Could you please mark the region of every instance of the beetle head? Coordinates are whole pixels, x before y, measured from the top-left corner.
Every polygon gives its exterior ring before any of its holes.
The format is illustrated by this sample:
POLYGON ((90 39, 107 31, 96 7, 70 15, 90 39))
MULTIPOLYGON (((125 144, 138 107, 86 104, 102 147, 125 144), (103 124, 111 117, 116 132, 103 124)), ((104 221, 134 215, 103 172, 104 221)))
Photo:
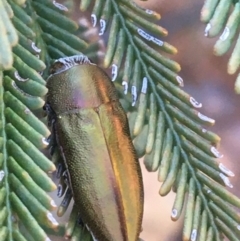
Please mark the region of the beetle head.
POLYGON ((61 58, 55 61, 50 70, 50 75, 47 81, 47 86, 49 90, 47 96, 47 100, 51 105, 56 114, 60 114, 67 111, 75 109, 86 108, 92 108, 97 107, 104 103, 106 103, 113 100, 117 100, 117 95, 112 83, 110 79, 104 71, 96 65, 91 62, 86 56, 82 55, 76 55, 71 57, 61 58))

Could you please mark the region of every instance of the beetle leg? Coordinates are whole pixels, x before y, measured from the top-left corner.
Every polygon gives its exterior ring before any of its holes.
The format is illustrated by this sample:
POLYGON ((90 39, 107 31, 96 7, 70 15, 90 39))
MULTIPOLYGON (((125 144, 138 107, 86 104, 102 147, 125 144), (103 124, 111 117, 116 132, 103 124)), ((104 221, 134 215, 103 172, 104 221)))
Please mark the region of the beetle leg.
POLYGON ((57 195, 59 198, 63 196, 67 188, 67 185, 63 177, 61 177, 57 188, 57 195))
POLYGON ((85 224, 84 224, 82 219, 80 215, 80 213, 78 213, 78 216, 76 222, 77 220, 77 224, 83 227, 85 227, 85 224))
POLYGON ((64 164, 60 162, 61 163, 58 163, 56 175, 56 178, 60 179, 63 175, 64 171, 66 170, 64 164))
POLYGON ((52 120, 56 118, 55 117, 56 115, 48 102, 46 102, 43 107, 43 109, 46 113, 48 117, 48 126, 51 126, 52 120))
POLYGON ((64 181, 69 188, 70 188, 69 176, 67 171, 65 168, 65 171, 63 173, 64 181))
POLYGON ((72 199, 72 192, 70 188, 68 187, 67 191, 66 191, 63 199, 59 207, 58 206, 57 214, 59 217, 63 216, 67 209, 72 199))
POLYGON ((50 151, 50 155, 52 156, 57 146, 55 127, 54 128, 55 119, 52 119, 51 122, 51 134, 49 138, 50 138, 49 147, 50 151))
POLYGON ((52 135, 51 133, 47 139, 48 144, 49 142, 48 147, 51 157, 53 155, 56 144, 55 138, 53 132, 52 135))
POLYGON ((68 188, 66 193, 65 193, 64 197, 60 206, 67 208, 72 198, 72 192, 70 188, 68 188))
POLYGON ((43 107, 43 110, 45 110, 47 114, 48 118, 48 126, 49 126, 51 131, 51 135, 48 137, 49 143, 50 154, 52 157, 54 153, 57 145, 56 137, 55 133, 55 127, 56 115, 55 113, 48 102, 46 102, 43 107))
POLYGON ((91 237, 91 235, 88 230, 88 228, 82 220, 78 211, 78 208, 74 205, 69 218, 69 222, 67 224, 65 236, 65 238, 69 239, 71 238, 75 240, 93 240, 91 237))

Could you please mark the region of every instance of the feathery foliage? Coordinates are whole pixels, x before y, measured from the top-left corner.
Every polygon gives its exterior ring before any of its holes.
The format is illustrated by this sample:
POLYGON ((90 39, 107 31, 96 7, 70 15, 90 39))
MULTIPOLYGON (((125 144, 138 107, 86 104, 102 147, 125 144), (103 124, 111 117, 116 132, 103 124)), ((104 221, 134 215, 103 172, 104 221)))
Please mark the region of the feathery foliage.
MULTIPOLYGON (((158 181, 163 183, 158 193, 162 196, 167 195, 171 189, 177 192, 171 216, 174 221, 180 217, 186 196, 186 208, 183 233, 183 240, 223 240, 222 234, 233 240, 239 240, 239 216, 234 207, 240 208, 240 200, 223 187, 232 187, 228 177, 235 175, 217 160, 221 157, 215 146, 221 141, 217 135, 205 129, 201 125, 213 125, 215 121, 197 111, 202 105, 181 89, 184 80, 176 73, 180 70, 180 65, 157 51, 173 54, 177 52, 176 48, 159 38, 167 36, 167 30, 151 22, 160 19, 160 14, 150 10, 139 8, 133 1, 125 0, 81 0, 80 10, 86 10, 93 5, 91 17, 94 26, 100 24, 100 37, 109 27, 110 31, 103 67, 112 67, 112 79, 120 93, 120 100, 128 114, 132 138, 139 157, 144 157, 144 163, 148 171, 158 171, 158 181)), ((67 17, 67 8, 55 1, 43 0, 2 0, 0 4, 0 54, 1 86, 0 91, 1 115, 0 191, 0 236, 3 240, 30 240, 20 225, 25 226, 34 240, 48 240, 47 232, 61 234, 65 231, 65 235, 73 240, 92 240, 86 228, 77 224, 77 211, 74 205, 66 230, 62 230, 50 212, 56 207, 52 199, 45 193, 55 189, 55 185, 47 174, 55 170, 55 166, 39 151, 47 146, 49 132, 43 123, 46 120, 37 118, 44 103, 43 98, 47 91, 41 74, 46 75, 46 71, 53 59, 77 54, 82 52, 93 58, 98 44, 90 44, 77 36, 80 31, 76 23, 67 17)), ((61 191, 58 188, 59 196, 64 196, 58 210, 60 216, 64 214, 72 198, 70 191, 63 181, 63 173, 58 169, 61 191)), ((52 161, 60 159, 55 155, 52 161)))
MULTIPOLYGON (((230 58, 228 63, 227 70, 228 74, 235 74, 239 71, 240 61, 240 34, 239 30, 240 24, 240 1, 216 0, 205 0, 205 2, 201 12, 201 21, 207 24, 205 31, 205 36, 210 37, 216 37, 222 31, 223 31, 221 35, 217 41, 214 47, 214 55, 219 56, 224 55, 231 47, 231 46, 235 44, 230 58)), ((240 74, 239 72, 235 85, 235 91, 240 94, 240 74)))
MULTIPOLYGON (((188 194, 183 233, 183 240, 194 240, 198 237, 202 240, 211 240, 211 236, 216 240, 222 240, 221 231, 230 238, 239 236, 238 221, 229 214, 235 210, 227 204, 227 202, 239 208, 240 201, 221 186, 232 187, 228 177, 234 174, 216 159, 222 157, 215 147, 221 139, 215 134, 205 129, 200 125, 214 125, 214 120, 201 114, 197 109, 203 105, 179 88, 183 85, 183 79, 176 73, 181 69, 177 63, 165 57, 155 50, 158 49, 168 53, 176 54, 176 49, 159 38, 167 35, 167 31, 161 27, 152 23, 153 20, 157 20, 161 17, 156 13, 147 9, 141 9, 131 1, 122 0, 117 2, 113 1, 93 1, 94 3, 91 17, 94 27, 99 20, 101 35, 109 24, 110 30, 106 54, 104 60, 104 67, 112 67, 112 81, 119 81, 124 87, 124 94, 132 93, 132 106, 128 105, 130 127, 134 145, 140 158, 144 156, 144 163, 148 171, 158 171, 158 181, 163 182, 158 194, 163 196, 168 194, 172 187, 177 193, 172 211, 172 219, 177 220, 181 215, 186 192, 188 194), (227 210, 214 202, 213 197, 224 198, 229 197, 225 203, 227 210), (122 65, 123 69, 122 77, 119 70, 122 65), (212 207, 212 203, 216 204, 216 209, 212 207), (122 53, 126 50, 126 56, 122 53), (111 20, 108 16, 113 16, 111 20), (219 210, 224 210, 221 214, 219 210)), ((80 10, 86 10, 91 1, 82 0, 80 4, 80 10)))
POLYGON ((68 10, 64 6, 46 1, 37 2, 31 1, 9 1, 0 2, 0 12, 2 28, 0 39, 1 52, 0 57, 1 74, 1 176, 0 198, 1 210, 0 240, 30 240, 21 234, 21 223, 25 226, 31 236, 36 240, 49 240, 45 230, 51 229, 55 232, 61 232, 61 228, 53 217, 51 211, 56 209, 56 203, 45 193, 55 190, 56 186, 48 175, 55 170, 55 165, 44 156, 41 151, 47 147, 48 143, 49 130, 41 120, 37 118, 44 104, 43 98, 46 94, 45 80, 40 76, 52 59, 63 56, 76 54, 83 50, 87 51, 88 43, 70 33, 78 30, 78 25, 61 13, 68 10))

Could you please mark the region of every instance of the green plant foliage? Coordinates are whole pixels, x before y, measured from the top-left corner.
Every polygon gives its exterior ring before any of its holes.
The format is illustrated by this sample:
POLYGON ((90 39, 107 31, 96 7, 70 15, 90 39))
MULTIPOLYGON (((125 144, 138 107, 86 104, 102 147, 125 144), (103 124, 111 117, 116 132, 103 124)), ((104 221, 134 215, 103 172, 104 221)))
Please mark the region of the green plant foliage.
MULTIPOLYGON (((171 217, 175 222, 180 216, 185 201, 187 206, 183 231, 183 240, 223 240, 222 233, 231 240, 239 240, 239 215, 235 209, 240 207, 240 200, 223 187, 232 187, 228 177, 235 175, 218 160, 221 156, 215 147, 221 139, 214 133, 205 129, 202 125, 212 126, 215 121, 197 111, 202 105, 181 89, 184 80, 176 73, 180 70, 180 64, 164 56, 162 52, 173 54, 177 52, 176 48, 160 39, 167 35, 167 30, 152 22, 161 18, 159 14, 151 10, 139 8, 132 0, 81 0, 80 10, 86 10, 92 6, 91 13, 93 26, 100 24, 99 36, 103 35, 108 28, 110 29, 104 62, 104 66, 112 68, 112 78, 119 92, 120 100, 128 114, 132 138, 139 157, 144 157, 144 163, 148 171, 158 171, 158 180, 163 183, 158 193, 162 196, 167 195, 172 188, 176 193, 171 217)), ((55 1, 45 0, 1 0, 0 5, 0 104, 1 108, 0 117, 0 235, 2 241, 49 240, 48 234, 64 235, 72 240, 88 241, 92 239, 86 228, 76 224, 77 210, 74 206, 66 229, 59 225, 50 213, 57 207, 46 193, 56 188, 48 174, 55 170, 54 160, 60 159, 54 155, 51 163, 40 151, 48 145, 49 132, 44 123, 44 118, 38 118, 40 111, 44 104, 43 98, 47 91, 43 77, 53 60, 61 57, 84 53, 91 58, 95 58, 98 47, 97 43, 91 44, 81 37, 86 28, 81 28, 68 17, 68 9, 55 1), (22 225, 28 230, 23 230, 22 225)), ((60 216, 64 214, 72 197, 67 191, 57 212, 60 216)), ((237 3, 229 20, 229 28, 236 29, 237 3)), ((215 4, 207 22, 210 21, 218 1, 211 1, 208 8, 215 4)), ((221 50, 228 48, 224 45, 221 50)))
MULTIPOLYGON (((205 36, 210 37, 216 37, 222 30, 222 33, 216 43, 214 47, 214 53, 216 56, 220 56, 224 54, 229 50, 231 46, 235 44, 230 58, 228 63, 227 72, 230 74, 235 74, 239 70, 240 62, 240 34, 239 30, 240 22, 240 1, 216 0, 205 0, 205 2, 201 12, 201 21, 207 24, 205 31, 205 36)), ((239 72, 235 86, 236 93, 240 93, 240 74, 239 72)))
POLYGON ((239 240, 238 220, 229 214, 234 212, 234 206, 240 208, 239 199, 226 190, 223 186, 233 187, 227 176, 235 175, 218 160, 221 156, 215 147, 221 141, 218 136, 202 127, 202 125, 210 126, 214 124, 214 120, 202 114, 197 110, 203 105, 179 88, 183 86, 183 80, 177 73, 180 69, 179 64, 165 57, 156 50, 174 54, 178 51, 172 46, 159 38, 166 36, 167 31, 158 25, 153 24, 153 20, 157 20, 161 17, 153 11, 140 8, 133 2, 124 0, 114 1, 80 1, 80 9, 85 10, 93 2, 92 19, 94 27, 99 21, 101 36, 108 25, 110 29, 106 53, 103 66, 112 68, 112 80, 123 85, 125 95, 132 94, 132 103, 128 106, 130 127, 133 141, 139 157, 144 157, 144 163, 148 171, 158 171, 158 181, 163 183, 158 193, 162 196, 167 195, 171 189, 177 192, 171 215, 172 220, 178 220, 182 212, 185 196, 187 196, 186 202, 187 208, 185 215, 183 234, 183 240, 222 240, 222 232, 231 240, 239 240), (213 196, 223 200, 224 207, 214 202, 213 196), (111 13, 105 14, 106 5, 111 13), (123 68, 123 73, 118 70, 123 68), (110 15, 112 19, 106 18, 110 15))
MULTIPOLYGON (((46 173, 54 171, 55 167, 38 149, 46 148, 45 139, 49 134, 49 132, 45 125, 32 113, 43 106, 44 102, 42 98, 47 92, 44 81, 38 72, 45 68, 45 64, 35 56, 39 51, 30 39, 28 43, 32 47, 32 53, 20 44, 15 45, 10 53, 5 54, 5 49, 1 52, 1 56, 7 56, 15 62, 6 64, 2 59, 1 63, 2 69, 8 69, 1 76, 1 134, 2 138, 1 155, 1 174, 1 206, 4 207, 1 218, 1 240, 26 240, 19 231, 18 226, 18 219, 20 219, 25 226, 31 225, 29 232, 39 240, 47 239, 47 236, 39 224, 45 225, 49 228, 56 228, 56 222, 50 213, 56 206, 53 200, 44 192, 55 190, 55 185, 46 173)), ((2 5, 1 13, 8 9, 11 14, 7 15, 13 19, 0 22, 3 24, 7 21, 12 24, 12 28, 17 34, 17 30, 29 38, 36 36, 35 33, 26 25, 22 21, 32 24, 32 20, 22 8, 14 2, 9 1, 2 5)), ((6 41, 6 36, 2 35, 1 44, 6 41)), ((9 34, 9 45, 11 43, 9 34)), ((4 25, 7 29, 9 25, 4 25)))
POLYGON ((0 74, 1 86, 0 90, 1 106, 1 143, 0 166, 0 203, 1 207, 0 218, 0 234, 1 240, 29 240, 31 236, 36 240, 50 240, 45 232, 53 229, 52 233, 63 233, 61 228, 50 212, 56 208, 56 203, 45 193, 57 189, 48 174, 55 171, 55 165, 44 156, 41 151, 47 147, 48 143, 47 139, 50 133, 47 127, 36 115, 42 108, 44 104, 43 98, 47 92, 45 81, 41 75, 53 58, 80 53, 83 50, 90 52, 87 48, 89 44, 71 33, 78 29, 78 25, 62 13, 68 9, 61 5, 56 5, 49 1, 14 1, 10 0, 0 2, 1 29, 0 42, 0 74), (21 225, 24 225, 27 231, 22 232, 21 225))

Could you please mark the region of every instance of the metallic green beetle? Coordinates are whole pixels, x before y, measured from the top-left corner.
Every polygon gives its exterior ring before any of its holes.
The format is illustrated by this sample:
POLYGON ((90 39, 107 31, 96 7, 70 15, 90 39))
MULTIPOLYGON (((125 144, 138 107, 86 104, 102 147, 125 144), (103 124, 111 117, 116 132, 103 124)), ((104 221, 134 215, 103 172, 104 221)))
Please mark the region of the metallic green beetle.
POLYGON ((45 107, 48 113, 49 122, 52 127, 52 138, 55 138, 58 147, 68 173, 69 184, 72 191, 74 200, 80 212, 81 218, 83 222, 90 230, 93 236, 94 240, 103 241, 137 241, 141 230, 143 210, 143 186, 141 172, 137 157, 131 140, 127 118, 117 96, 117 93, 113 84, 104 71, 94 64, 84 55, 77 55, 56 60, 52 67, 50 75, 47 81, 48 92, 45 107))

